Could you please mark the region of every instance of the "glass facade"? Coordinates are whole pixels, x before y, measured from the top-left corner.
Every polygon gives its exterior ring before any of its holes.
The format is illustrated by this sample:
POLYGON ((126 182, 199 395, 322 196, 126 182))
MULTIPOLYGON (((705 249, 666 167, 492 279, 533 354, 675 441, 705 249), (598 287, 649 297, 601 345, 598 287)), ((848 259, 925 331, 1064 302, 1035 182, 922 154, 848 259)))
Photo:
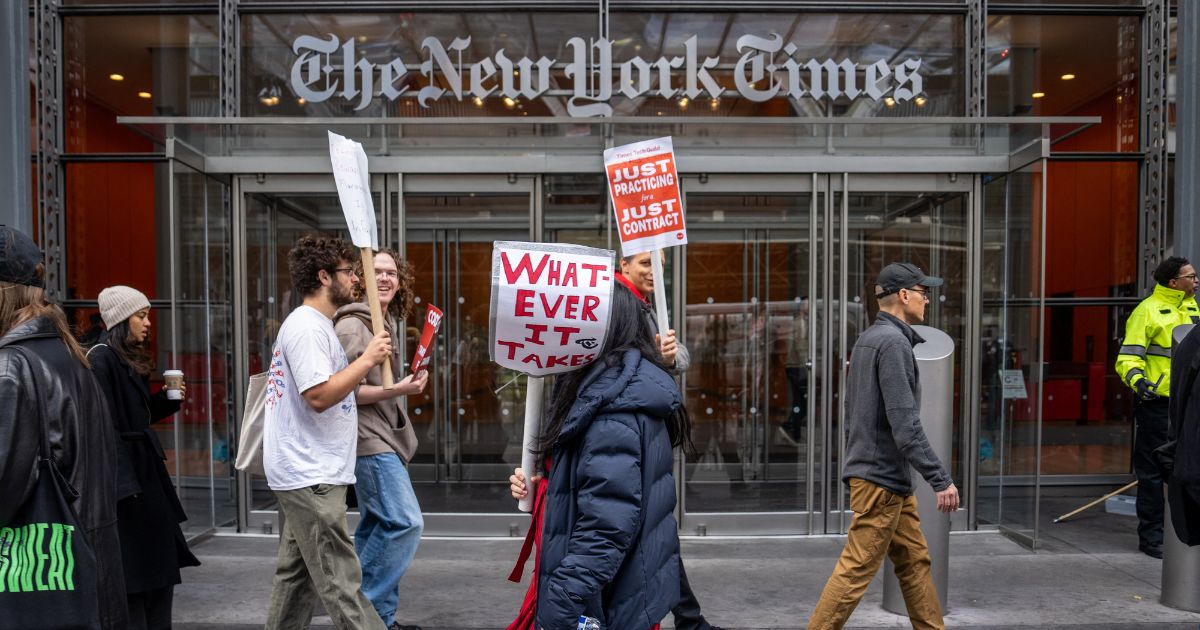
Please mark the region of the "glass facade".
POLYGON ((520 460, 524 382, 487 360, 491 242, 504 239, 569 242, 618 249, 598 156, 605 147, 667 134, 677 139, 690 243, 668 253, 665 281, 671 319, 693 360, 679 380, 693 423, 694 452, 680 454, 681 531, 685 533, 836 533, 845 529, 847 498, 839 475, 845 439, 842 382, 855 339, 877 314, 870 284, 884 263, 906 258, 945 277, 926 323, 946 331, 956 344, 952 451, 946 462, 970 505, 955 528, 999 526, 1034 538, 1040 485, 1108 481, 1129 475, 1129 395, 1112 368, 1126 316, 1146 290, 1143 176, 1144 9, 1136 2, 1074 2, 1069 15, 1043 11, 1039 3, 995 2, 980 36, 971 31, 965 3, 880 4, 876 10, 802 7, 624 10, 602 16, 591 3, 564 3, 552 11, 371 11, 331 4, 302 12, 265 1, 240 3, 236 20, 223 27, 216 3, 66 1, 60 9, 63 268, 61 296, 82 336, 97 334, 96 297, 104 286, 129 283, 154 303, 156 363, 187 372, 190 398, 182 413, 158 426, 194 535, 220 526, 257 530, 273 521, 274 501, 263 480, 231 468, 246 378, 262 369, 280 324, 294 305, 284 255, 299 233, 345 231, 323 146, 327 127, 361 140, 371 157, 376 210, 385 243, 396 246, 416 270, 417 310, 409 318, 408 346, 428 303, 446 312, 427 391, 406 401, 421 444, 410 468, 431 532, 508 534, 515 527, 505 477, 520 460), (1030 153, 1030 142, 1044 138, 1049 151, 1030 153))

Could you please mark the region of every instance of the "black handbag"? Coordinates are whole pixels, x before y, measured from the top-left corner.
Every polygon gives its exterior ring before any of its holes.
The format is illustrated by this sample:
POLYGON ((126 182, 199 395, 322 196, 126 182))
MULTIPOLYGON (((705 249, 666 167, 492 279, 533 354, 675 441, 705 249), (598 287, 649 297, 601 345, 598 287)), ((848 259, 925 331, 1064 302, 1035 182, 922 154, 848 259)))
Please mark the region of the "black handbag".
MULTIPOLYGON (((32 491, 10 522, 0 524, 0 626, 17 629, 100 629, 96 558, 77 514, 69 503, 80 496, 59 470, 51 450, 45 420, 40 411, 38 420, 41 438, 37 463, 38 477, 32 491)), ((34 392, 37 397, 37 385, 33 382, 34 392)))

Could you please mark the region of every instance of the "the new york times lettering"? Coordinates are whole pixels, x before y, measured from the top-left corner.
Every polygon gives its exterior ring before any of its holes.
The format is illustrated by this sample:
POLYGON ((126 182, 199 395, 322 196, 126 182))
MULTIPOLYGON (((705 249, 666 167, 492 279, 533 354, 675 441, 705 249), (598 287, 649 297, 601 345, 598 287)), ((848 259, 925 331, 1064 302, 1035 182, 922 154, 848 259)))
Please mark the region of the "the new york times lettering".
MULTIPOLYGON (((416 66, 398 57, 379 64, 357 54, 355 37, 341 41, 332 33, 324 39, 306 34, 293 41, 294 60, 290 73, 290 84, 296 95, 314 104, 339 96, 361 111, 381 95, 392 102, 411 90, 403 79, 412 70, 426 79, 415 95, 418 104, 426 108, 443 97, 458 100, 495 97, 529 100, 541 98, 553 88, 571 96, 565 98, 566 112, 571 117, 608 117, 615 112, 609 101, 615 96, 635 99, 646 96, 698 98, 703 95, 719 99, 726 90, 709 72, 718 68, 720 58, 701 56, 696 35, 683 42, 684 56, 647 61, 638 56, 615 65, 610 40, 573 37, 564 42, 570 59, 512 59, 501 49, 477 62, 464 64, 463 55, 471 46, 471 37, 454 38, 446 47, 435 37, 426 37, 420 45, 425 57, 416 66), (561 68, 569 85, 557 85, 551 70, 561 68)), ((876 101, 888 97, 903 103, 923 93, 922 60, 911 58, 868 61, 796 58, 799 48, 774 32, 765 38, 747 34, 736 39, 739 56, 733 74, 737 94, 758 103, 782 95, 792 99, 836 100, 866 98, 876 101)))
POLYGON ((73 591, 75 566, 72 548, 74 526, 60 523, 34 523, 24 526, 0 528, 0 593, 13 593, 47 591, 73 591))

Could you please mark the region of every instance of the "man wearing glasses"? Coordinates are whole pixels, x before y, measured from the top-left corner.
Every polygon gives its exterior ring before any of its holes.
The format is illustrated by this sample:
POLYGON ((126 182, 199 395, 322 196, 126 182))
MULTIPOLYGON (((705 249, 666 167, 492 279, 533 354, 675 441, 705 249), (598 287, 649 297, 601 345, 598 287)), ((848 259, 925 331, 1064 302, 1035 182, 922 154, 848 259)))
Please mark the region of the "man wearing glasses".
POLYGON ((886 556, 893 560, 913 628, 945 629, 942 613, 931 573, 931 562, 920 524, 911 480, 914 467, 936 492, 938 510, 949 514, 959 507, 959 495, 951 477, 930 446, 919 420, 920 390, 913 347, 923 340, 911 326, 924 321, 925 308, 930 301, 929 290, 944 283, 910 263, 891 263, 879 275, 874 289, 880 311, 874 323, 859 337, 853 349, 846 388, 846 422, 848 433, 843 479, 850 487, 850 505, 853 515, 846 545, 809 621, 808 630, 841 629, 861 599, 886 556))
POLYGON ((1194 296, 1197 288, 1197 272, 1187 259, 1174 255, 1162 261, 1152 273, 1156 283, 1152 294, 1138 305, 1127 320, 1125 335, 1118 353, 1115 367, 1122 380, 1134 391, 1133 412, 1136 430, 1132 466, 1138 481, 1137 505, 1139 550, 1154 558, 1162 559, 1164 504, 1163 479, 1152 452, 1167 441, 1171 354, 1174 328, 1181 324, 1200 323, 1200 313, 1194 296))

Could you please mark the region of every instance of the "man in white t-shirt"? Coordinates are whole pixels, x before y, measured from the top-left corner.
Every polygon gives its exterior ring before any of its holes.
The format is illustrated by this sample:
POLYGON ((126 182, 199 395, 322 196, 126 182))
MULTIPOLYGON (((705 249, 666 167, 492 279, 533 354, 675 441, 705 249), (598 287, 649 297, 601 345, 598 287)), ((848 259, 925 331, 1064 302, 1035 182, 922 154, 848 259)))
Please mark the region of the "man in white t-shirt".
POLYGON ((358 359, 349 364, 331 321, 338 307, 350 303, 357 250, 340 239, 305 235, 287 255, 293 287, 304 303, 290 314, 281 327, 272 353, 264 429, 264 466, 268 484, 277 498, 284 519, 266 629, 308 628, 318 596, 336 628, 385 630, 385 626, 361 588, 361 570, 346 523, 346 486, 355 483, 357 410, 354 392, 369 370, 391 355, 391 339, 386 331, 375 336, 358 359))

